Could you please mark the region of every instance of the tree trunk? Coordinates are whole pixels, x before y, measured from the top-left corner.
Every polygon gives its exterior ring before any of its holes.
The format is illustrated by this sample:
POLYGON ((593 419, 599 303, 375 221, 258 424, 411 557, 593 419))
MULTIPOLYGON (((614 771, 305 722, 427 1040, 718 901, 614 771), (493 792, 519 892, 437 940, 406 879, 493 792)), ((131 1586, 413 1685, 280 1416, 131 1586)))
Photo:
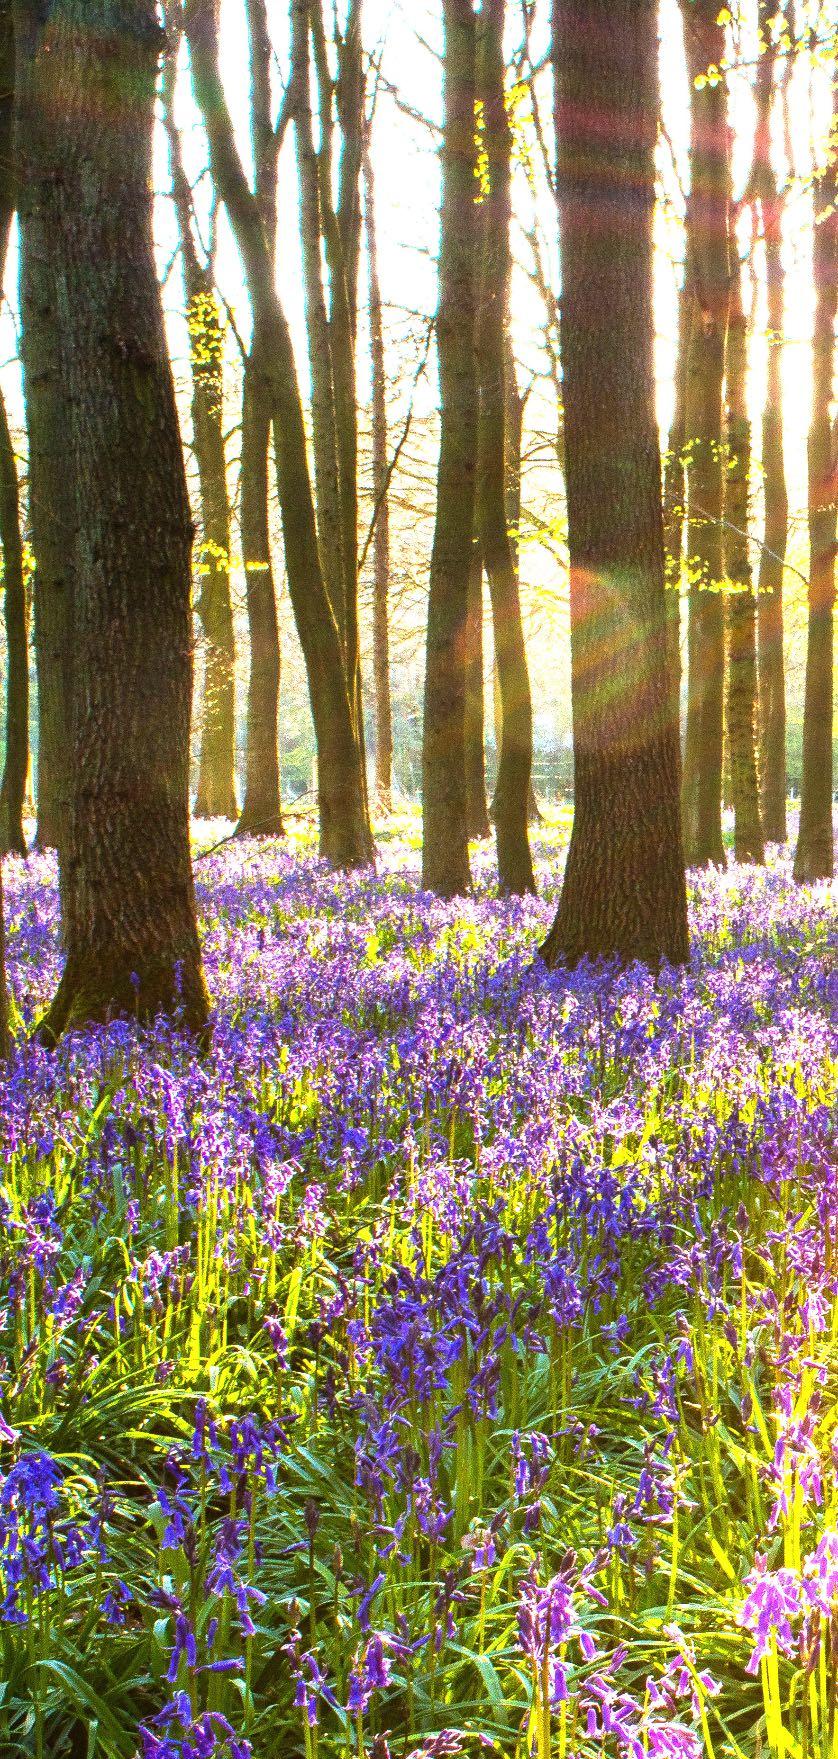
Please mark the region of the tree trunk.
POLYGON ((320 175, 313 133, 310 80, 310 0, 291 0, 292 75, 295 93, 295 135, 300 196, 299 214, 309 366, 311 381, 311 413, 318 535, 322 565, 331 603, 344 647, 346 642, 347 588, 344 576, 336 418, 330 331, 322 273, 324 229, 321 216, 320 175))
POLYGON ((373 536, 373 672, 375 696, 375 793, 379 810, 390 813, 392 807, 392 767, 393 751, 390 685, 389 634, 390 535, 388 477, 388 432, 381 287, 379 278, 374 175, 370 138, 365 143, 363 163, 369 280, 369 315, 372 382, 372 471, 375 526, 373 536))
POLYGON ((29 448, 29 520, 36 567, 33 579, 33 615, 38 704, 38 738, 36 784, 38 847, 65 850, 69 826, 72 755, 72 711, 75 494, 67 454, 68 413, 66 391, 61 376, 53 255, 59 166, 55 133, 37 99, 34 64, 39 12, 33 0, 16 0, 16 153, 19 181, 20 295, 25 406, 29 448))
POLYGON ((691 298, 686 279, 678 294, 678 332, 674 379, 675 398, 663 473, 663 501, 668 659, 674 716, 680 732, 681 654, 681 595, 686 485, 685 461, 687 370, 690 346, 691 298))
POLYGON ((280 647, 275 586, 271 556, 269 508, 269 455, 271 420, 270 385, 257 374, 250 356, 245 366, 242 412, 241 496, 240 511, 241 539, 246 588, 250 645, 250 664, 248 694, 245 795, 236 835, 269 836, 283 834, 277 735, 280 679, 280 647))
POLYGON ((686 859, 690 866, 725 865, 722 832, 722 785, 725 634, 723 533, 724 463, 723 384, 729 296, 729 158, 726 85, 723 78, 697 88, 694 82, 724 60, 725 37, 716 0, 682 0, 688 71, 691 84, 691 186, 687 211, 687 273, 692 305, 686 402, 687 470, 688 692, 683 787, 683 818, 686 859))
POLYGON ((775 11, 774 0, 760 0, 760 23, 763 42, 757 72, 757 124, 754 157, 755 193, 759 198, 765 244, 768 350, 766 390, 762 429, 762 462, 764 501, 764 527, 758 579, 757 614, 759 693, 759 741, 761 805, 764 834, 769 842, 785 843, 787 834, 786 805, 787 794, 783 587, 788 530, 788 498, 784 462, 782 358, 784 333, 784 271, 782 255, 782 200, 778 191, 771 150, 771 120, 776 52, 769 23, 775 11))
POLYGON ((725 484, 725 557, 728 588, 727 605, 728 661, 726 711, 731 797, 735 818, 735 860, 763 864, 764 846, 760 813, 756 742, 757 685, 756 658, 756 610, 749 547, 751 437, 747 400, 747 330, 741 290, 741 266, 734 242, 727 350, 727 466, 725 484))
POLYGON ((480 544, 475 541, 469 584, 465 639, 465 750, 468 840, 480 840, 489 836, 491 831, 486 790, 485 752, 485 700, 483 622, 483 559, 480 544))
MULTIPOLYGON (((245 575, 250 655, 248 689, 245 795, 236 835, 279 836, 283 831, 278 744, 279 697, 281 662, 279 629, 270 540, 269 463, 272 400, 269 380, 260 376, 251 351, 245 364, 242 403, 242 446, 240 484, 240 531, 245 575)), ((269 257, 273 260, 276 242, 278 158, 283 130, 274 124, 271 107, 271 74, 273 54, 265 0, 247 0, 251 80, 250 119, 256 200, 269 257)), ((266 350, 257 344, 256 358, 266 350)))
POLYGON ((189 843, 188 763, 191 696, 190 569, 192 527, 152 239, 151 156, 157 57, 163 41, 153 0, 102 0, 94 32, 84 0, 55 0, 36 44, 34 96, 47 117, 61 174, 54 187, 53 290, 68 422, 64 441, 70 476, 77 489, 75 579, 75 687, 72 808, 69 834, 65 969, 40 1033, 50 1043, 66 1028, 127 1013, 143 1018, 170 1011, 188 1028, 205 1029, 209 1010, 200 961, 189 843))
POLYGON ((517 576, 507 527, 505 341, 510 282, 511 164, 512 137, 505 104, 503 47, 505 0, 484 0, 480 18, 479 94, 482 105, 485 188, 482 209, 482 253, 477 335, 480 394, 477 489, 478 528, 492 605, 495 651, 501 702, 501 734, 494 802, 500 892, 517 894, 536 890, 528 837, 528 813, 532 760, 532 707, 517 576))
POLYGON ((15 455, 4 402, 0 394, 0 541, 2 545, 4 577, 4 610, 7 646, 6 748, 0 802, 0 849, 26 856, 27 848, 23 825, 23 814, 29 763, 28 613, 20 523, 19 488, 15 455))
MULTIPOLYGON (((836 447, 830 417, 834 375, 836 309, 838 305, 838 177, 833 159, 815 180, 814 200, 813 278, 815 293, 812 406, 808 443, 809 525, 810 554, 800 821, 794 866, 794 877, 799 883, 833 877, 833 631, 835 591, 836 521, 836 447)), ((838 116, 838 79, 833 68, 833 127, 838 116)))
POLYGON ((191 192, 184 167, 174 108, 180 30, 169 28, 163 83, 163 118, 168 140, 173 202, 178 227, 190 344, 192 443, 198 468, 202 529, 198 557, 199 590, 196 607, 204 641, 204 680, 202 722, 195 813, 198 818, 235 818, 237 810, 235 788, 235 646, 231 593, 230 520, 223 410, 224 328, 210 265, 202 264, 195 239, 191 192))
POLYGON ((235 709, 235 643, 231 591, 230 516, 223 421, 223 330, 217 298, 209 286, 189 301, 188 314, 192 343, 192 422, 193 444, 198 465, 202 522, 202 542, 199 548, 199 589, 196 606, 204 641, 204 677, 201 736, 195 810, 196 817, 236 819, 237 809, 235 778, 236 732, 235 709))
MULTIPOLYGON (((504 377, 506 402, 506 483, 505 494, 507 529, 516 579, 519 583, 519 558, 522 499, 522 454, 524 407, 526 399, 519 391, 514 350, 507 320, 505 335, 504 377)), ((542 817, 533 781, 531 759, 531 775, 528 792, 528 821, 532 824, 540 824, 542 817)), ((494 800, 490 816, 494 819, 494 800)))
POLYGON ((476 227, 475 180, 476 18, 471 0, 442 0, 445 35, 443 173, 437 330, 441 416, 436 519, 430 571, 423 741, 423 885, 446 898, 463 893, 470 886, 465 759, 465 637, 474 530, 478 396, 476 353, 476 227))
MULTIPOLYGON (((22 820, 29 761, 28 618, 21 535, 18 475, 5 404, 0 391, 0 541, 3 555, 5 624, 7 645, 6 738, 4 773, 0 793, 0 851, 9 850, 24 856, 27 852, 22 820)), ((0 285, 4 275, 11 224, 16 202, 14 166, 14 89, 15 85, 14 26, 11 0, 0 6, 0 285)))
POLYGON ((686 895, 679 806, 679 750, 668 681, 661 481, 653 364, 653 226, 658 95, 656 0, 617 0, 606 9, 590 0, 554 0, 554 66, 563 295, 561 332, 569 535, 575 808, 570 850, 556 919, 541 952, 548 965, 601 957, 679 964, 688 959, 686 895))
POLYGON ((290 597, 306 666, 317 745, 321 854, 335 867, 366 866, 373 854, 362 757, 338 627, 334 617, 320 561, 303 415, 289 329, 276 287, 273 258, 260 204, 245 177, 219 72, 217 0, 188 0, 185 17, 196 100, 207 132, 213 178, 228 212, 242 261, 254 316, 253 368, 270 386, 275 459, 290 597))

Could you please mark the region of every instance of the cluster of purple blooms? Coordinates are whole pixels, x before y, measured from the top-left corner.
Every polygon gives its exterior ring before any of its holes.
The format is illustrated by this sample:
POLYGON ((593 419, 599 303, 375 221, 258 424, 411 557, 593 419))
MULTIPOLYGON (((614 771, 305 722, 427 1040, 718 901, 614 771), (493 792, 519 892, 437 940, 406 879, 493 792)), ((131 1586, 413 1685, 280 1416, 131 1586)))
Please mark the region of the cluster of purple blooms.
MULTIPOLYGON (((113 1027, 73 1038, 51 1056, 23 1038, 1 1081, 0 1617, 16 1660, 0 1710, 0 1740, 60 1753, 101 1702, 114 1753, 151 1759, 259 1759, 268 1754, 436 1758, 480 1750, 546 1759, 553 1728, 562 1753, 618 1759, 698 1759, 711 1727, 762 1728, 762 1661, 777 1657, 787 1707, 838 1625, 838 1540, 829 1369, 838 1264, 838 1010, 833 891, 795 888, 784 857, 765 871, 699 876, 693 893, 694 969, 684 974, 590 969, 546 977, 534 954, 555 902, 556 852, 548 849, 540 900, 501 900, 481 881, 472 898, 445 905, 422 894, 404 846, 392 844, 377 875, 339 876, 279 845, 233 845, 197 865, 208 980, 217 1006, 211 1054, 202 1058, 170 1028, 113 1027)), ((10 979, 18 1013, 28 1024, 55 983, 58 955, 54 870, 37 855, 8 873, 10 979)))

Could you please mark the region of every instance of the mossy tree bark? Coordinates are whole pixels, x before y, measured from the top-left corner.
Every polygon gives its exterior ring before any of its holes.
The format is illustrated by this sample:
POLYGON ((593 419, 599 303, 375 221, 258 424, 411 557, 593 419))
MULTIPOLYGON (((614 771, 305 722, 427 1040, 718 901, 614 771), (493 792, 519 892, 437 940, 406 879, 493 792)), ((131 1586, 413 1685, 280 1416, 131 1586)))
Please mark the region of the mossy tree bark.
POLYGON ((423 734, 423 885, 446 898, 465 892, 470 884, 465 753, 465 637, 474 538, 478 401, 476 346, 476 17, 471 0, 442 0, 445 37, 443 169, 437 329, 441 414, 436 519, 430 571, 423 734))
POLYGON ((194 1030, 207 1027, 208 1006, 200 959, 189 841, 188 762, 191 697, 190 568, 192 525, 152 240, 151 157, 157 64, 163 38, 150 0, 54 0, 38 28, 34 49, 34 95, 49 123, 60 174, 54 185, 52 252, 59 374, 66 400, 65 454, 76 491, 74 563, 75 694, 70 831, 61 859, 66 872, 66 962, 56 996, 40 1028, 47 1043, 70 1027, 124 1013, 146 1018, 165 1010, 194 1030))
MULTIPOLYGON (((505 496, 507 529, 516 581, 520 579, 519 557, 522 504, 522 468, 524 412, 527 397, 519 388, 517 367, 510 329, 507 321, 504 340, 505 351, 504 376, 506 403, 506 483, 505 496)), ((528 822, 534 824, 541 822, 541 814, 535 790, 531 762, 531 775, 528 793, 528 822)), ((494 801, 490 816, 494 817, 494 801)))
POLYGON ((389 635, 390 545, 387 399, 382 297, 379 270, 374 167, 369 129, 363 153, 364 209, 367 242, 370 349, 372 385, 372 463, 375 525, 373 535, 373 674, 375 705, 375 796, 379 809, 388 813, 392 807, 392 781, 393 749, 389 635))
POLYGON ((724 78, 697 87, 695 82, 724 60, 725 34, 716 0, 682 0, 687 62, 691 85, 690 188, 687 211, 687 275, 692 304, 686 397, 687 485, 688 681, 683 784, 683 819, 686 859, 690 866, 725 865, 722 823, 723 724, 725 671, 724 555, 723 550, 724 456, 723 384, 730 283, 729 194, 730 190, 727 94, 724 78))
MULTIPOLYGON (((808 442, 809 564, 808 623, 805 683, 800 819, 794 866, 794 877, 799 883, 832 877, 834 869, 833 828, 833 669, 836 538, 836 442, 831 420, 835 357, 835 323, 838 297, 838 174, 834 160, 816 177, 814 199, 813 277, 815 294, 812 405, 808 442)), ((833 125, 838 118, 838 75, 833 68, 833 125)))
POLYGON ((244 173, 218 67, 218 0, 189 0, 184 13, 196 99, 208 135, 212 174, 235 234, 253 310, 252 367, 270 388, 276 469, 290 596, 306 667, 317 746, 321 852, 335 867, 365 866, 373 857, 362 755, 341 641, 321 567, 302 407, 289 329, 276 287, 273 258, 259 202, 244 173))
MULTIPOLYGON (((20 519, 20 496, 16 461, 4 398, 0 391, 0 541, 3 555, 4 607, 7 653, 5 760, 0 798, 0 848, 26 856, 27 849, 23 826, 23 814, 29 763, 29 708, 28 613, 20 519)), ((14 165, 14 99, 15 77, 14 22, 11 0, 5 0, 0 9, 0 285, 5 269, 10 231, 17 198, 14 165)))
POLYGON ((477 335, 480 397, 478 437, 477 503, 479 537, 490 590, 497 671, 501 703, 501 734, 493 808, 495 823, 500 891, 515 894, 536 890, 528 834, 528 814, 532 761, 532 705, 517 574, 507 524, 506 348, 505 341, 511 272, 511 130, 506 108, 504 51, 505 0, 484 0, 480 17, 478 60, 478 94, 482 112, 485 177, 481 215, 481 254, 477 335))
POLYGON ((191 188, 186 175, 174 107, 180 32, 173 17, 167 19, 167 46, 162 87, 164 123, 168 141, 173 204, 177 222, 190 342, 192 445, 198 469, 201 527, 197 558, 199 582, 196 605, 204 646, 203 700, 195 813, 198 818, 236 818, 235 644, 231 591, 231 530, 224 423, 224 326, 215 286, 213 256, 202 262, 195 233, 191 188))
MULTIPOLYGON (((246 593, 250 657, 249 662, 244 800, 236 832, 238 836, 274 836, 283 834, 278 736, 281 654, 276 592, 271 553, 269 464, 272 418, 271 381, 258 368, 268 349, 264 340, 254 335, 245 364, 242 401, 242 440, 240 482, 240 529, 246 593)), ((251 71, 250 122, 255 197, 271 262, 276 251, 278 157, 291 106, 284 107, 275 123, 272 114, 271 85, 272 47, 265 0, 246 0, 251 71)))
MULTIPOLYGON (((14 0, 16 55, 15 133, 20 241, 20 297, 25 407, 29 449, 29 523, 36 567, 33 582, 33 625, 38 699, 38 739, 36 773, 37 846, 65 850, 69 831, 72 764, 72 690, 74 651, 74 578, 76 501, 66 440, 69 426, 66 391, 61 375, 53 251, 60 166, 57 154, 57 137, 40 102, 35 60, 41 12, 32 0, 14 0)), ((62 915, 65 908, 62 880, 62 915)))
POLYGON ((728 648, 726 718, 731 796, 735 821, 735 860, 763 864, 764 846, 760 811, 756 740, 757 694, 756 613, 749 544, 751 441, 747 396, 747 328, 741 288, 741 267, 734 241, 732 256, 731 298, 727 339, 727 466, 725 482, 725 544, 728 648))
POLYGON ((787 833, 786 693, 785 688, 783 590, 789 511, 784 459, 783 380, 782 368, 785 321, 784 269, 782 247, 783 200, 778 189, 771 148, 771 120, 777 50, 770 24, 776 10, 773 0, 760 0, 759 16, 762 42, 756 80, 757 123, 755 132, 753 193, 761 214, 764 239, 768 336, 768 357, 762 429, 762 461, 764 504, 763 542, 758 575, 757 614, 760 788, 764 836, 770 842, 785 843, 787 833))
POLYGON ((679 807, 679 751, 668 680, 661 481, 653 364, 653 224, 658 103, 656 6, 653 0, 618 0, 606 9, 590 0, 553 0, 557 159, 563 294, 561 337, 569 533, 575 809, 570 848, 557 916, 541 952, 548 965, 573 964, 585 957, 680 963, 688 958, 686 894, 679 807))

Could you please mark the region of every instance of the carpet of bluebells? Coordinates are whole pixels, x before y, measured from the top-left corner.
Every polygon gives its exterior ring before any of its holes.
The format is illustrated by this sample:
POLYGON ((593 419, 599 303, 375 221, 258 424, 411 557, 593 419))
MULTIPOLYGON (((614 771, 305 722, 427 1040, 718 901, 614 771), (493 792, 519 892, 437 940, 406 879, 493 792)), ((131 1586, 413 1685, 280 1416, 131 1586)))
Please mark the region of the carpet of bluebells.
POLYGON ((303 843, 227 844, 196 863, 207 972, 216 1008, 213 1049, 203 1061, 175 1029, 122 1026, 75 1036, 51 1056, 25 1037, 58 971, 56 874, 49 858, 6 862, 9 957, 18 1047, 0 1083, 0 1753, 74 1759, 431 1759, 491 1752, 515 1759, 682 1759, 833 1754, 838 1736, 838 887, 795 888, 785 853, 763 870, 697 876, 690 894, 695 963, 687 975, 584 970, 546 977, 535 951, 554 909, 567 828, 557 821, 539 836, 540 899, 499 901, 485 852, 472 898, 442 905, 419 890, 416 821, 389 825, 375 876, 330 875, 303 843))

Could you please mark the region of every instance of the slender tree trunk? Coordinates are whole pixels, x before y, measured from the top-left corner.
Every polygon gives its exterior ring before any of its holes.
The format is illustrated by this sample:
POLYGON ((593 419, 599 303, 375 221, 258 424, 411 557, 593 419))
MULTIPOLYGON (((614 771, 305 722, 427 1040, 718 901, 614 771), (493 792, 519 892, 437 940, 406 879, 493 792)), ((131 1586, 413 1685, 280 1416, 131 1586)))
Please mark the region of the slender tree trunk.
MULTIPOLYGON (((813 277, 815 292, 812 407, 808 444, 809 518, 810 557, 800 820, 793 875, 801 883, 833 876, 833 661, 836 537, 836 444, 830 413, 834 379, 836 311, 838 307, 838 177, 833 159, 816 179, 814 201, 813 277)), ((833 68, 833 123, 838 115, 838 77, 833 68)))
POLYGON ((591 0, 553 0, 557 160, 562 262, 562 353, 569 534, 575 807, 571 842, 558 912, 542 953, 548 965, 601 957, 679 964, 688 958, 686 895, 679 806, 679 750, 668 679, 662 502, 653 363, 653 225, 658 97, 656 0, 615 0, 607 9, 591 0))
MULTIPOLYGON (((505 346, 504 372, 506 403, 506 487, 505 495, 507 528, 516 580, 520 584, 519 555, 520 545, 519 538, 522 504, 522 464, 523 426, 525 399, 519 391, 515 358, 508 321, 504 337, 505 346)), ((528 821, 532 824, 540 823, 542 817, 533 781, 531 760, 531 775, 528 793, 528 821)), ((490 816, 494 819, 494 800, 490 816)))
POLYGON ((757 73, 757 122, 754 161, 755 195, 759 198, 765 246, 768 346, 767 378, 762 428, 762 462, 764 501, 764 527, 758 579, 757 612, 759 691, 759 741, 761 806, 764 834, 769 842, 785 843, 787 834, 786 809, 787 792, 783 588, 788 529, 788 499, 784 461, 783 403, 784 275, 782 252, 782 200, 778 191, 771 150, 771 120, 776 52, 769 23, 776 10, 774 0, 760 0, 760 23, 763 42, 757 73))
POLYGON ((477 336, 480 389, 477 494, 478 524, 484 564, 489 581, 501 707, 501 736, 494 804, 500 891, 520 894, 536 890, 528 837, 528 813, 532 760, 532 707, 517 575, 507 527, 505 339, 511 269, 509 232, 511 220, 511 132, 505 105, 503 48, 505 0, 483 0, 480 25, 480 97, 483 117, 486 183, 482 217, 482 262, 477 336))
POLYGON ((59 173, 57 136, 37 98, 34 64, 39 12, 32 0, 15 0, 16 68, 16 153, 19 179, 20 277, 25 405, 29 447, 29 517, 36 568, 33 580, 33 615, 38 704, 38 739, 36 781, 38 847, 65 850, 69 828, 72 761, 72 687, 74 643, 75 494, 67 456, 68 415, 66 389, 61 377, 53 253, 59 173))
POLYGON ((476 18, 471 0, 442 0, 445 35, 443 176, 437 332, 440 383, 441 425, 436 521, 430 571, 423 743, 423 885, 447 898, 466 891, 470 885, 465 760, 465 636, 474 529, 478 400, 476 349, 476 184, 475 180, 476 18))
POLYGON ((246 361, 242 410, 241 503, 240 518, 251 652, 248 693, 245 795, 237 830, 237 835, 270 836, 283 834, 278 753, 278 719, 280 676, 280 649, 275 584, 271 559, 269 505, 269 454, 271 423, 270 385, 258 376, 251 358, 246 361))
POLYGON ((168 140, 173 202, 178 228, 190 342, 192 442, 198 468, 202 530, 198 556, 199 588, 196 607, 204 644, 204 683, 200 747, 195 813, 198 818, 235 818, 237 810, 235 786, 235 647, 231 592, 230 519, 223 409, 224 328, 210 264, 202 264, 194 234, 191 191, 184 167, 174 108, 180 30, 169 20, 162 90, 164 123, 168 140))
POLYGON ((683 787, 683 821, 686 858, 690 866, 725 865, 722 825, 723 722, 725 653, 723 527, 724 465, 723 382, 729 295, 729 152, 725 78, 696 88, 695 82, 724 60, 725 37, 716 0, 681 0, 691 89, 691 185, 687 213, 687 273, 692 299, 692 308, 686 402, 687 467, 688 691, 683 787))
MULTIPOLYGON (((3 554, 5 627, 7 644, 6 750, 0 801, 0 848, 25 856, 27 852, 22 820, 29 761, 28 615, 23 560, 17 467, 4 399, 0 391, 0 539, 3 554)), ((14 93, 15 85, 14 24, 11 0, 0 6, 0 286, 4 276, 11 223, 17 199, 14 166, 14 93)))
POLYGON ((685 514, 686 480, 685 463, 687 372, 690 346, 691 296, 685 280, 678 294, 678 331, 674 381, 675 398, 663 473, 663 500, 668 660, 675 720, 680 729, 681 656, 681 592, 685 514))
POLYGON ((392 771, 393 751, 389 647, 390 526, 389 520, 387 407, 381 287, 379 277, 374 174, 370 139, 365 144, 363 163, 369 280, 369 314, 372 381, 372 460, 375 525, 373 537, 373 670, 375 697, 375 792, 379 809, 388 813, 392 808, 392 771))
POLYGON ((199 547, 199 588, 196 605, 204 642, 204 678, 200 750, 195 807, 196 817, 234 819, 237 814, 235 779, 236 730, 235 711, 235 642, 231 592, 231 552, 230 515, 223 420, 223 330, 217 298, 209 285, 189 300, 188 315, 192 340, 192 434, 199 475, 203 541, 199 547))
POLYGON ((4 576, 4 610, 7 645, 6 751, 0 801, 0 849, 26 856, 27 848, 23 825, 23 815, 29 764, 28 613, 20 522, 19 490, 16 461, 4 400, 0 395, 0 540, 2 544, 4 576))
POLYGON ((347 612, 335 404, 330 330, 323 280, 323 224, 321 214, 320 173, 314 141, 311 99, 310 38, 311 0, 291 0, 292 63, 295 92, 295 133, 300 199, 299 207, 308 352, 311 381, 311 410, 318 535, 322 565, 333 611, 345 647, 347 612))
POLYGON ((290 595, 306 666, 317 745, 321 854, 337 868, 367 865, 373 854, 362 757, 340 638, 321 567, 302 408, 289 329, 276 289, 273 259, 260 206, 245 177, 219 71, 217 0, 188 0, 185 16, 195 94, 208 136, 212 176, 228 212, 241 256, 254 316, 253 367, 270 384, 275 461, 290 595))
POLYGON ((756 607, 749 548, 751 438, 747 399, 747 341, 746 318, 742 301, 740 261, 734 244, 730 311, 727 341, 727 429, 728 451, 725 491, 725 552, 727 584, 728 656, 726 713, 731 795, 735 818, 735 860, 763 864, 764 846, 760 813, 756 742, 757 687, 756 654, 756 607))
POLYGON ((188 761, 191 696, 190 569, 192 526, 152 240, 151 156, 157 57, 163 41, 152 0, 103 0, 94 32, 84 0, 56 0, 36 42, 34 97, 48 118, 61 173, 54 192, 53 289, 68 421, 65 443, 68 473, 76 488, 75 702, 70 837, 60 857, 68 866, 65 969, 40 1032, 51 1043, 66 1028, 124 1013, 146 1018, 170 1011, 191 1028, 206 1028, 207 1000, 200 960, 189 844, 188 761))
MULTIPOLYGON (((245 795, 236 835, 270 836, 283 834, 278 743, 279 697, 281 662, 279 629, 270 537, 269 466, 272 400, 270 381, 259 374, 252 350, 245 364, 242 403, 242 445, 240 487, 240 526, 246 589, 250 658, 249 663, 245 795)), ((265 0, 246 0, 251 72, 250 118, 256 202, 264 235, 266 253, 272 262, 276 248, 278 159, 283 129, 274 123, 271 104, 271 75, 273 52, 265 0)), ((266 347, 256 342, 256 362, 266 347)))
POLYGON ((479 840, 489 836, 491 830, 486 791, 485 746, 485 706, 483 616, 483 559, 480 543, 475 541, 469 583, 465 639, 465 750, 468 836, 470 840, 479 840))

